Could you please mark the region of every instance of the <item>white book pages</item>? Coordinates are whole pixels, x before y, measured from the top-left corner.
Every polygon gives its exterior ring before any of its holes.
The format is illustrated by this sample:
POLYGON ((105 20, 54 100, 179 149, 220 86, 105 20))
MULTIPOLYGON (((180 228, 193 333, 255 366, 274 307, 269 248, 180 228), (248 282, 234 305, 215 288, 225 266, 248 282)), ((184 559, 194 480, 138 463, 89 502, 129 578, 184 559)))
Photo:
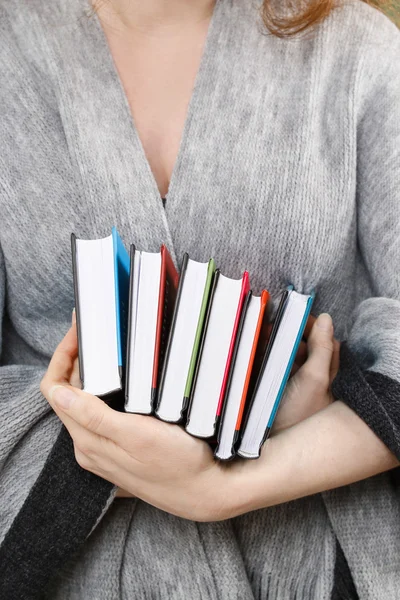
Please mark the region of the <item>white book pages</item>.
POLYGON ((186 430, 193 435, 201 437, 211 437, 214 433, 216 414, 221 390, 231 341, 239 302, 243 280, 233 280, 220 274, 217 284, 213 300, 202 353, 190 410, 189 419, 186 430))
POLYGON ((89 393, 100 396, 121 388, 118 360, 117 326, 116 311, 114 260, 114 252, 112 235, 102 239, 94 240, 86 240, 76 239, 76 262, 78 286, 80 331, 84 384, 84 390, 89 393))
POLYGON ((135 251, 133 288, 130 343, 129 352, 128 399, 125 405, 125 411, 149 414, 152 409, 152 381, 157 324, 161 269, 161 253, 151 253, 135 251))
POLYGON ((163 387, 161 393, 157 414, 161 419, 174 422, 180 419, 188 373, 191 358, 199 319, 207 277, 209 263, 202 263, 189 259, 185 271, 178 312, 170 348, 163 387))

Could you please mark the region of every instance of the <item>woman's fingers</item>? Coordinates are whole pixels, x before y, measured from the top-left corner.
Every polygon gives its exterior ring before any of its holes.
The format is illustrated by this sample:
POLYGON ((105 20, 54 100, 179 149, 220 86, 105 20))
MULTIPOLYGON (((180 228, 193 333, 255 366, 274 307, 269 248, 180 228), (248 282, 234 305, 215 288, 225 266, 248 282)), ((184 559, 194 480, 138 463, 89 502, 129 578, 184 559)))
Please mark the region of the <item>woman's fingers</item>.
POLYGON ((118 419, 121 415, 107 406, 103 401, 96 397, 86 393, 69 385, 71 381, 77 379, 77 363, 78 347, 75 316, 73 312, 71 328, 57 347, 54 353, 40 387, 43 394, 69 430, 73 438, 75 433, 74 422, 94 433, 111 439, 118 432, 118 419))
MULTIPOLYGON (((338 373, 340 358, 340 342, 333 337, 333 350, 330 367, 329 379, 330 385, 338 373)), ((300 344, 299 349, 296 355, 295 363, 293 367, 292 374, 295 374, 306 361, 310 350, 306 342, 302 341, 300 344)), ((312 315, 310 315, 307 322, 303 336, 304 340, 308 340, 312 331, 317 318, 312 315)), ((332 337, 334 332, 332 327, 332 337)))
POLYGON ((57 347, 50 362, 46 373, 41 384, 41 392, 47 397, 47 392, 50 387, 56 383, 60 383, 69 382, 70 377, 78 354, 78 347, 76 329, 76 325, 73 324, 63 339, 57 347))
MULTIPOLYGON (((40 384, 40 390, 52 406, 52 407, 60 417, 58 409, 53 405, 51 400, 52 390, 57 386, 68 385, 75 368, 78 352, 78 346, 76 330, 76 325, 74 322, 71 327, 63 339, 57 347, 49 364, 47 371, 40 384)), ((68 424, 64 421, 66 425, 68 424)))
POLYGON ((97 435, 118 441, 120 433, 125 426, 124 415, 112 409, 103 401, 97 397, 67 385, 62 385, 56 384, 48 390, 48 398, 51 404, 55 406, 59 415, 61 410, 61 412, 80 426, 97 435))

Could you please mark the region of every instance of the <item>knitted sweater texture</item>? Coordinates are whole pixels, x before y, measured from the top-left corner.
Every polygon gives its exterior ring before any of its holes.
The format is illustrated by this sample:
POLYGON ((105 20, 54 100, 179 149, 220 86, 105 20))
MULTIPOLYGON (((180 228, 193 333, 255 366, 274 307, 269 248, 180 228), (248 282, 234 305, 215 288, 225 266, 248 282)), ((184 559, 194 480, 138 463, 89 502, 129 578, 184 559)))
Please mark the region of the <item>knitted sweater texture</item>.
POLYGON ((255 294, 266 285, 275 301, 288 281, 300 291, 317 290, 314 313, 330 312, 342 346, 340 370, 333 387, 334 396, 348 403, 400 459, 400 34, 394 25, 376 10, 355 0, 337 10, 309 36, 285 41, 265 33, 252 0, 217 0, 164 209, 129 110, 129 106, 98 19, 84 0, 0 0, 0 294, 1 334, 0 405, 0 598, 14 599, 89 600, 145 599, 240 600, 282 599, 321 600, 359 596, 363 600, 397 600, 400 587, 400 501, 394 473, 220 523, 194 523, 167 514, 139 500, 113 500, 114 486, 78 467, 70 439, 38 389, 53 351, 69 327, 73 298, 69 237, 72 231, 83 238, 105 237, 116 224, 124 242, 152 252, 165 242, 178 266, 184 251, 204 262, 212 256, 225 275, 238 278, 247 267, 255 294), (350 583, 337 576, 338 560, 349 567, 350 583))

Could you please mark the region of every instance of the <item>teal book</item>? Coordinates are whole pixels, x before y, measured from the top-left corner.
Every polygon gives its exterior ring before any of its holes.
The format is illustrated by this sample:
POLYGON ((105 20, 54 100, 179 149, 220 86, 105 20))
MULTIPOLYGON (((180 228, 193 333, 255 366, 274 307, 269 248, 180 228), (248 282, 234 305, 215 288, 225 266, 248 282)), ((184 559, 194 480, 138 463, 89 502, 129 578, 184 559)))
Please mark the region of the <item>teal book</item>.
POLYGON ((301 294, 294 290, 293 286, 288 286, 282 296, 276 315, 273 327, 253 393, 248 406, 243 429, 237 454, 244 458, 258 458, 263 444, 270 434, 278 409, 286 387, 311 309, 314 298, 314 292, 307 294, 301 294))
POLYGON ((116 324, 118 352, 118 363, 121 375, 125 367, 126 363, 127 331, 129 301, 129 287, 130 265, 130 257, 117 231, 116 227, 112 227, 112 233, 114 256, 114 279, 116 303, 116 324))
POLYGON ((78 342, 78 353, 80 377, 83 390, 103 398, 122 389, 126 356, 126 338, 129 288, 129 256, 115 227, 109 237, 92 240, 78 239, 75 234, 71 234, 72 262, 78 342))

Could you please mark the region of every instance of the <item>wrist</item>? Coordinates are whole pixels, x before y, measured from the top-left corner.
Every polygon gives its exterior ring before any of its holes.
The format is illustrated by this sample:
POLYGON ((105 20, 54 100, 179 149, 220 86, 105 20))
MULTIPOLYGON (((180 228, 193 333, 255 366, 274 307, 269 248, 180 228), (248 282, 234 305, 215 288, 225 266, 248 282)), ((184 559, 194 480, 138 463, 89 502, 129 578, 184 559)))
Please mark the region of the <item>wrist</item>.
POLYGON ((268 488, 267 480, 269 480, 271 486, 276 484, 269 475, 268 470, 268 466, 264 464, 264 456, 268 453, 271 440, 267 440, 264 445, 265 451, 259 459, 253 460, 248 460, 240 459, 231 465, 230 473, 231 479, 228 489, 227 495, 230 497, 234 514, 231 516, 236 516, 269 506, 269 498, 266 492, 268 488))
POLYGON ((236 464, 240 472, 237 487, 241 489, 238 491, 236 508, 238 515, 282 503, 290 499, 289 497, 285 497, 285 490, 289 489, 288 483, 293 475, 290 474, 290 464, 294 467, 296 461, 290 462, 279 460, 279 456, 281 437, 286 435, 285 430, 272 438, 270 438, 264 443, 260 458, 251 461, 243 460, 236 464))

